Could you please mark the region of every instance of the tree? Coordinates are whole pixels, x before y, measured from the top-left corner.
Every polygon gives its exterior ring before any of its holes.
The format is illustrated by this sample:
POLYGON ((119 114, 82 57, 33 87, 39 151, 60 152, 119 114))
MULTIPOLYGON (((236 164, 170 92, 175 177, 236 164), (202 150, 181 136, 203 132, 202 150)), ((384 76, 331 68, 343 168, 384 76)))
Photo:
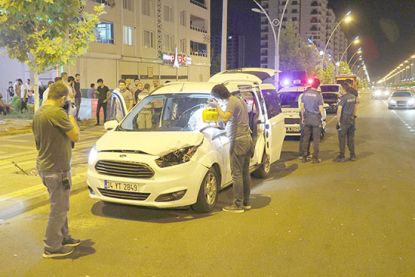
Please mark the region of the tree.
POLYGON ((341 61, 339 65, 338 74, 352 74, 352 72, 350 68, 348 63, 344 61, 341 61))
POLYGON ((39 106, 38 83, 38 74, 61 65, 66 65, 74 61, 76 57, 86 53, 89 43, 95 39, 95 34, 96 26, 99 22, 99 16, 104 13, 104 6, 100 5, 94 6, 93 13, 85 12, 86 1, 82 0, 38 0, 34 1, 22 0, 0 0, 0 48, 5 48, 10 58, 14 58, 27 65, 34 74, 35 110, 39 106))
POLYGON ((308 45, 299 35, 298 31, 296 27, 293 23, 289 22, 283 30, 281 34, 280 49, 280 69, 283 71, 302 70, 306 71, 309 75, 313 75, 316 71, 320 58, 317 50, 314 45, 308 45))
POLYGON ((321 68, 317 71, 317 75, 320 80, 321 83, 324 84, 328 84, 333 83, 334 79, 335 70, 335 66, 332 63, 328 63, 324 69, 321 69, 321 68))

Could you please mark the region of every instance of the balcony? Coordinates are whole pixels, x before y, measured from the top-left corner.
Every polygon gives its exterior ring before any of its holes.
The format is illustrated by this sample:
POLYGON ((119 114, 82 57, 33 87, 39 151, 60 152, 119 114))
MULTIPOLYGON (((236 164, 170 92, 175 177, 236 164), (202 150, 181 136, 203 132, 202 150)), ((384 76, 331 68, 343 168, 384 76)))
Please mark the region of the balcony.
POLYGON ((205 26, 206 26, 205 21, 203 18, 198 17, 191 15, 190 20, 190 29, 203 33, 207 33, 207 30, 205 26))
POLYGON ((204 0, 190 0, 190 4, 191 3, 205 9, 207 9, 207 6, 204 0))

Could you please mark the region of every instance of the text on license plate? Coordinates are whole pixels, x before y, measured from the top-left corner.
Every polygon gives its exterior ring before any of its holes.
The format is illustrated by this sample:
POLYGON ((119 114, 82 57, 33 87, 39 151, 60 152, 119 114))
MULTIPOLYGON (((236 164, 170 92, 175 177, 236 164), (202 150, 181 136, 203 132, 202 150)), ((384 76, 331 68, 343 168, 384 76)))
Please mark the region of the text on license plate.
POLYGON ((300 128, 298 127, 287 127, 287 132, 293 133, 296 132, 300 132, 300 128))
POLYGON ((138 184, 134 184, 117 182, 108 181, 104 181, 104 187, 105 189, 121 191, 134 192, 138 192, 139 190, 139 186, 138 184))

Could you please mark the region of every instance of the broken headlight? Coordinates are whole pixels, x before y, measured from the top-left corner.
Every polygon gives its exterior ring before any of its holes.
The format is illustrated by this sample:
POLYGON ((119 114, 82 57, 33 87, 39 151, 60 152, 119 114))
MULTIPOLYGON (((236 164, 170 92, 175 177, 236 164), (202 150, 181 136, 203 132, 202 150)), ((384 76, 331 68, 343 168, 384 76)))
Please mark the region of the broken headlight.
POLYGON ((201 145, 197 145, 199 146, 190 146, 179 149, 164 155, 157 159, 156 160, 157 165, 160 167, 167 167, 176 165, 188 162, 196 152, 198 147, 201 145))

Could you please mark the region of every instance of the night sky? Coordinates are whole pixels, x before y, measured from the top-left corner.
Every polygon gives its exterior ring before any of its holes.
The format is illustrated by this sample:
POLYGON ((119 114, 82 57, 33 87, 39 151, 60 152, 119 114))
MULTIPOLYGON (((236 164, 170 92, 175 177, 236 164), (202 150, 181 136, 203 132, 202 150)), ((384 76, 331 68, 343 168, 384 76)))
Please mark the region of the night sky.
MULTIPOLYGON (((334 9, 337 17, 339 17, 351 9, 355 16, 355 21, 352 25, 343 27, 343 29, 350 40, 358 34, 363 40, 363 45, 364 55, 372 81, 375 81, 382 77, 404 60, 415 53, 415 0, 329 0, 329 6, 334 9)), ((248 38, 246 48, 247 53, 246 58, 247 66, 259 66, 259 44, 260 16, 249 10, 256 5, 250 0, 229 0, 229 5, 228 10, 229 14, 228 23, 228 32, 244 35, 248 38)), ((220 31, 221 10, 222 0, 212 0, 212 34, 220 31)))

